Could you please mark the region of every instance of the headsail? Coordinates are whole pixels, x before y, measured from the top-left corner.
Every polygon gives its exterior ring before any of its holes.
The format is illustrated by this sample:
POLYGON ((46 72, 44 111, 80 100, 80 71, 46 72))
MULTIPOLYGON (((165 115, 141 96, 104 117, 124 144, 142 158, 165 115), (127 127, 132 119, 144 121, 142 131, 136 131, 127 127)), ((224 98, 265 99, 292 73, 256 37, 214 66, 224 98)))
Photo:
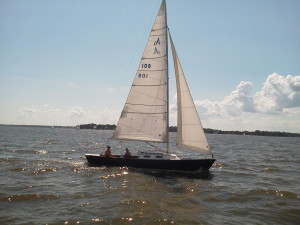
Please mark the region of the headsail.
POLYGON ((115 131, 112 138, 115 139, 144 141, 163 142, 167 142, 168 138, 168 119, 167 112, 168 90, 167 86, 168 78, 167 39, 166 5, 165 0, 163 0, 153 26, 145 49, 129 94, 127 100, 123 109, 115 131))
POLYGON ((177 118, 177 144, 182 147, 193 150, 206 153, 211 153, 203 128, 194 103, 186 80, 173 42, 170 33, 170 39, 175 70, 176 77, 177 91, 177 111, 178 109, 177 118))

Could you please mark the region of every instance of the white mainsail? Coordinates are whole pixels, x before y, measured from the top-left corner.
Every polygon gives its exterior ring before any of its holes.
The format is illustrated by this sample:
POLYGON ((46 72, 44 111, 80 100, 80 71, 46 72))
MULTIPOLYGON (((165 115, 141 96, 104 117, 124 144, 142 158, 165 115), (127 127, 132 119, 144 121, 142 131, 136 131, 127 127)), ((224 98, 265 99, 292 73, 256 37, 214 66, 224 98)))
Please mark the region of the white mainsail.
POLYGON ((207 153, 211 153, 204 131, 194 103, 186 80, 173 42, 170 33, 170 40, 176 76, 177 92, 177 144, 182 147, 196 151, 207 153))
POLYGON ((112 138, 115 139, 160 142, 168 142, 168 136, 168 76, 167 33, 166 10, 166 5, 165 0, 163 0, 153 26, 145 49, 125 105, 123 109, 115 131, 112 138))

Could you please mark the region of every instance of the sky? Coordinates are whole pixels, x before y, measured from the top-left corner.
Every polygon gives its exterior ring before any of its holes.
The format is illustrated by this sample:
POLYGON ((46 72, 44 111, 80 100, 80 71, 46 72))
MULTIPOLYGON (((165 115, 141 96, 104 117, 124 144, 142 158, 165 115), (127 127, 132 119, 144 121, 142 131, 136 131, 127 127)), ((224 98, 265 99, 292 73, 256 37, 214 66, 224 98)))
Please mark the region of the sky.
MULTIPOLYGON (((162 0, 88 0, 43 0, 0 0, 0 124, 45 125, 63 125, 74 126, 85 123, 116 124, 128 94, 153 23, 162 0)), ((300 132, 300 0, 253 0, 249 1, 231 0, 167 0, 168 25, 204 128, 228 130, 251 131, 259 130, 270 131, 300 132)), ((176 96, 174 70, 170 69, 170 125, 176 125, 176 96)))

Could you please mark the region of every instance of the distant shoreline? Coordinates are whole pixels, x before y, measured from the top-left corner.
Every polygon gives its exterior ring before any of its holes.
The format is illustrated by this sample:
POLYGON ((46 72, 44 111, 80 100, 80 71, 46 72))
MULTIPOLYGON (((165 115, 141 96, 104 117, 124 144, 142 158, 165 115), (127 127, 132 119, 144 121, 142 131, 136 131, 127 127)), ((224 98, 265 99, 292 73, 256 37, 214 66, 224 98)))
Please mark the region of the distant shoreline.
MULTIPOLYGON (((262 131, 258 130, 254 131, 225 131, 214 129, 208 128, 204 128, 205 133, 210 134, 225 134, 242 135, 246 135, 263 136, 267 136, 286 137, 300 137, 300 134, 298 133, 283 132, 277 131, 262 131)), ((92 123, 90 124, 82 124, 77 126, 78 129, 88 129, 107 130, 114 130, 116 127, 116 125, 106 124, 96 124, 92 123)), ((175 126, 170 126, 169 129, 170 132, 175 132, 177 131, 177 127, 175 126)))
POLYGON ((46 125, 20 125, 16 124, 18 125, 14 124, 0 124, 0 126, 8 126, 23 127, 33 127, 48 128, 76 128, 76 126, 58 126, 52 125, 54 126, 46 125))
MULTIPOLYGON (((204 128, 205 133, 208 134, 224 134, 241 135, 262 136, 286 137, 300 137, 300 133, 295 133, 276 131, 262 131, 258 130, 254 131, 226 131, 215 129, 208 128, 204 128)), ((92 123, 90 124, 83 124, 75 126, 64 126, 36 125, 24 125, 4 124, 0 124, 0 126, 6 126, 25 127, 29 127, 50 128, 63 128, 84 129, 105 130, 114 130, 116 127, 116 125, 106 124, 96 124, 92 123)), ((177 131, 177 127, 175 126, 170 126, 169 129, 170 132, 175 132, 177 131)))

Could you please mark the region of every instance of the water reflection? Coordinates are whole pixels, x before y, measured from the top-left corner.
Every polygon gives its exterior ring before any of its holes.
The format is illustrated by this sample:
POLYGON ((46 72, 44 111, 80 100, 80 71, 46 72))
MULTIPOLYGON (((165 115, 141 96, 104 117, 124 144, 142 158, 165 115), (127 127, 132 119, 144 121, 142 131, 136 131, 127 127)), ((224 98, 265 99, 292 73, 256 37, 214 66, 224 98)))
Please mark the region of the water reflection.
POLYGON ((146 169, 132 168, 128 168, 128 171, 137 172, 147 175, 150 175, 159 178, 178 178, 197 179, 210 180, 213 178, 213 174, 209 171, 199 171, 195 172, 175 171, 170 171, 160 170, 146 169))
MULTIPOLYGON (((193 172, 181 171, 161 170, 149 169, 139 168, 125 167, 121 167, 119 168, 124 170, 126 171, 122 174, 116 174, 118 175, 122 175, 127 174, 126 170, 127 171, 142 173, 142 174, 149 175, 159 178, 180 178, 195 179, 212 180, 213 178, 213 173, 212 173, 208 170, 204 170, 193 172)), ((97 169, 97 166, 91 166, 87 163, 85 163, 85 165, 90 167, 96 167, 97 169)), ((105 166, 101 166, 102 170, 103 169, 107 168, 105 166)), ((107 175, 110 176, 112 175, 107 175)))

